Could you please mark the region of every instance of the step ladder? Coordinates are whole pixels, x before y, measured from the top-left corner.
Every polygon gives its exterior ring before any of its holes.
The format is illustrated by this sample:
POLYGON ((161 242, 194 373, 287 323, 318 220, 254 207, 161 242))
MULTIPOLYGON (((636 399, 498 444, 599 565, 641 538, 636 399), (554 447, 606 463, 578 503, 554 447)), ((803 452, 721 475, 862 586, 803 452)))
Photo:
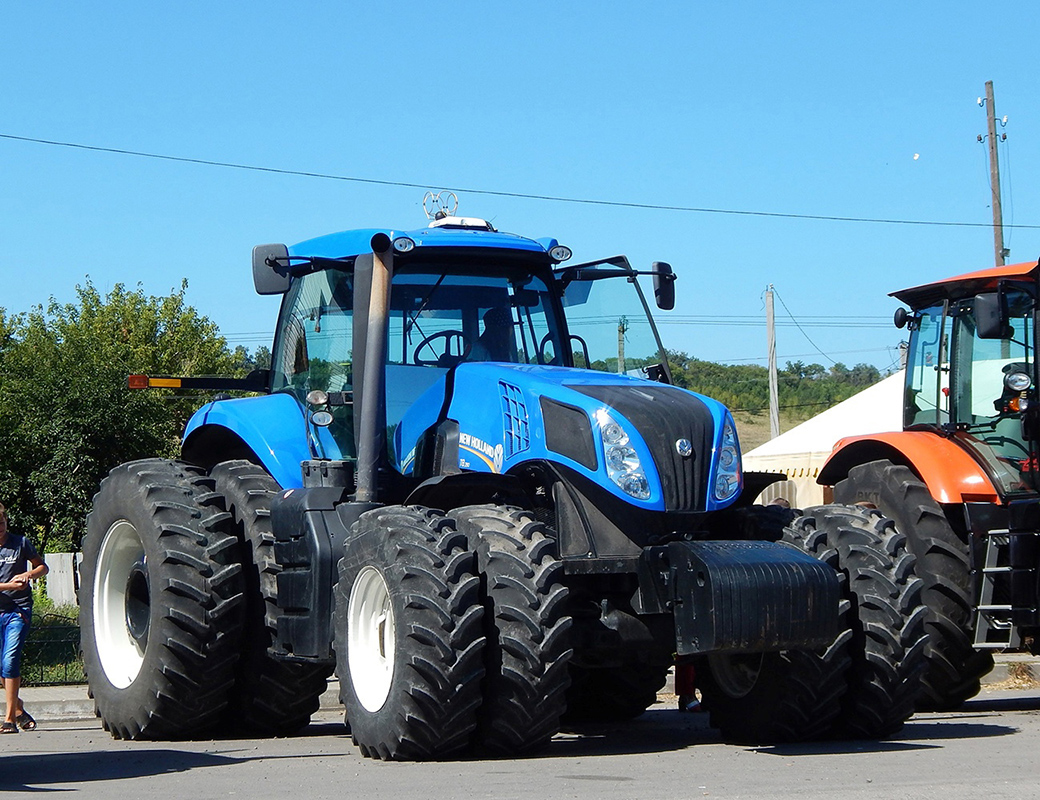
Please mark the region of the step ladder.
POLYGON ((1011 580, 1015 570, 1010 563, 1010 545, 1013 534, 1007 529, 995 529, 987 533, 984 566, 976 572, 980 579, 979 601, 976 610, 976 617, 974 646, 978 649, 1015 649, 1021 647, 1021 638, 1013 619, 1015 608, 1011 603, 1011 580))

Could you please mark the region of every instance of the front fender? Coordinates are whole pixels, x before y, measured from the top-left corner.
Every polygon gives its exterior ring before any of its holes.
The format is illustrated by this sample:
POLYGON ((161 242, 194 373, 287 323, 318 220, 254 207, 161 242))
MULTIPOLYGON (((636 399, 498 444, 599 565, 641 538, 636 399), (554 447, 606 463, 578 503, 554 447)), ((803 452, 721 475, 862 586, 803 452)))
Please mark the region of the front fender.
POLYGON ((964 450, 951 441, 936 434, 922 431, 903 431, 843 438, 836 443, 831 455, 817 478, 817 484, 832 486, 847 477, 849 470, 858 465, 881 459, 885 459, 908 467, 925 483, 934 499, 939 503, 1000 502, 999 494, 993 484, 977 462, 964 450))
MULTIPOLYGON (((302 486, 301 462, 312 457, 309 449, 307 426, 303 409, 294 397, 286 393, 277 393, 264 396, 215 401, 199 409, 187 423, 182 443, 182 451, 214 448, 213 442, 229 441, 229 435, 241 440, 256 456, 264 467, 283 488, 298 488, 302 486)), ((207 453, 206 460, 214 463, 231 456, 217 452, 207 453)))

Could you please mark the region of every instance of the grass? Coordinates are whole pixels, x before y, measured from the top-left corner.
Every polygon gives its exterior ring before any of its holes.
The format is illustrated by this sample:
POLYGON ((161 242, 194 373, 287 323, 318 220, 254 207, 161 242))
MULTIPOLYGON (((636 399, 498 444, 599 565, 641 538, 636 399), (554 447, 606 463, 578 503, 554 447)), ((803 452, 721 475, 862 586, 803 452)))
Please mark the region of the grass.
MULTIPOLYGON (((770 428, 769 417, 767 413, 761 413, 735 412, 734 417, 742 453, 747 453, 770 439, 770 428)), ((780 415, 780 432, 784 433, 807 419, 807 416, 797 416, 785 414, 780 415)))

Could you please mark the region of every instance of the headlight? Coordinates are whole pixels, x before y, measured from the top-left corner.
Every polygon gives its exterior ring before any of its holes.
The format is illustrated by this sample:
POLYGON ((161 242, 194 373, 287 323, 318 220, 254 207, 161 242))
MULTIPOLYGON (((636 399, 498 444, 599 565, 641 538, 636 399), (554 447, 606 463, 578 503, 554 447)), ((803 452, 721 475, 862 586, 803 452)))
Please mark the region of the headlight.
POLYGON ((634 448, 629 445, 630 437, 623 427, 604 410, 600 410, 595 415, 602 445, 605 465, 609 478, 623 491, 637 500, 650 500, 650 487, 638 454, 634 448))
POLYGON ((1029 389, 1031 385, 1031 379, 1028 374, 1020 372, 1013 372, 1006 375, 1004 379, 1005 386, 1012 391, 1019 392, 1024 391, 1029 389))
POLYGON ((571 258, 572 252, 568 247, 561 245, 557 245, 549 250, 549 254, 552 259, 557 262, 562 262, 571 258))
POLYGON ((716 475, 713 488, 713 492, 716 500, 723 502, 732 498, 740 491, 742 484, 742 468, 739 447, 734 425, 731 418, 727 415, 723 428, 720 445, 716 457, 716 475))

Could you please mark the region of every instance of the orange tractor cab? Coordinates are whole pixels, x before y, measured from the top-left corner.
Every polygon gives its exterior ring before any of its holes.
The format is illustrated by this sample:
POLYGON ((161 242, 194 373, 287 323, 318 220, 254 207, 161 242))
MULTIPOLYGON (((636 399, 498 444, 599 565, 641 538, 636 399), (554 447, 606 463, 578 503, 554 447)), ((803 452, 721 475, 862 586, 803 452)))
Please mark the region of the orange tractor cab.
POLYGON ((1008 649, 1039 653, 1040 537, 1040 409, 1037 347, 1040 264, 1024 263, 979 271, 892 293, 911 309, 898 308, 894 322, 910 332, 903 407, 904 431, 840 439, 817 481, 833 488, 834 502, 873 505, 897 522, 917 560, 917 573, 924 581, 930 639, 924 706, 936 709, 953 708, 979 691, 979 680, 992 666, 992 651, 1008 649))

